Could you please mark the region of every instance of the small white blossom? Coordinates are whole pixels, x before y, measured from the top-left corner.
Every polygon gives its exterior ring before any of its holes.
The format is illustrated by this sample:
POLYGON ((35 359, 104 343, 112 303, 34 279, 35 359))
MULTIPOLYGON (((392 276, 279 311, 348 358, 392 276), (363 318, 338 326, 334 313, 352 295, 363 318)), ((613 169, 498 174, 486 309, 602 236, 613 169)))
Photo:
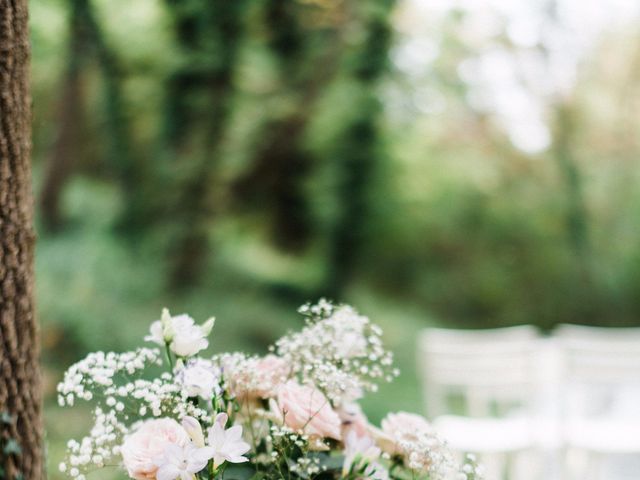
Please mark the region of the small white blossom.
POLYGON ((169 310, 165 308, 162 312, 161 319, 153 322, 150 328, 150 334, 144 338, 145 340, 161 345, 168 344, 171 351, 180 357, 188 357, 194 355, 208 347, 208 340, 206 339, 213 327, 215 319, 211 318, 201 325, 196 325, 194 319, 186 314, 171 316, 169 310))
POLYGON ((237 425, 225 430, 225 426, 228 418, 224 412, 217 415, 213 427, 209 430, 208 441, 208 447, 214 462, 214 468, 218 468, 223 463, 227 461, 231 463, 242 463, 249 460, 243 455, 250 450, 250 445, 242 440, 242 427, 237 425))
POLYGON ((203 433, 202 428, 198 420, 190 416, 185 416, 182 421, 182 425, 185 430, 188 434, 192 441, 195 446, 200 448, 205 446, 205 442, 203 433))
POLYGON ((192 444, 188 444, 184 446, 173 444, 168 444, 162 456, 153 461, 158 467, 156 476, 157 480, 193 480, 196 474, 205 468, 210 458, 209 450, 205 448, 197 448, 192 444))
POLYGON ((397 373, 392 367, 393 359, 392 353, 384 349, 381 339, 382 331, 366 317, 359 314, 350 305, 335 306, 322 299, 316 306, 305 305, 299 311, 307 316, 307 325, 302 331, 290 334, 277 341, 273 350, 291 366, 293 373, 301 377, 302 382, 312 383, 327 396, 334 406, 359 399, 365 391, 376 391, 378 382, 392 379, 397 373))
POLYGON ((209 360, 199 359, 192 359, 185 365, 177 370, 176 375, 176 379, 189 397, 195 397, 199 396, 209 401, 213 397, 219 395, 221 389, 220 384, 221 376, 220 369, 209 360))

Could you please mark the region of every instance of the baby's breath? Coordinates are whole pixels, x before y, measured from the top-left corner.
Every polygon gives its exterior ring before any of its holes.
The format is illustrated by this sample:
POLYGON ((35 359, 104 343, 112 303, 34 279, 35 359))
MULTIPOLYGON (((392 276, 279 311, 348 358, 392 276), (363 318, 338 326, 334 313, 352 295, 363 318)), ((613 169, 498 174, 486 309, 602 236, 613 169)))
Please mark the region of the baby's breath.
POLYGON ((376 391, 380 381, 390 381, 399 373, 393 367, 393 354, 383 347, 381 336, 383 331, 377 326, 371 323, 368 317, 361 315, 352 307, 345 305, 336 306, 325 300, 321 300, 317 305, 304 305, 299 311, 306 316, 307 326, 299 332, 289 334, 278 341, 273 350, 290 364, 293 370, 303 383, 311 383, 324 392, 334 405, 358 399, 366 391, 376 391))

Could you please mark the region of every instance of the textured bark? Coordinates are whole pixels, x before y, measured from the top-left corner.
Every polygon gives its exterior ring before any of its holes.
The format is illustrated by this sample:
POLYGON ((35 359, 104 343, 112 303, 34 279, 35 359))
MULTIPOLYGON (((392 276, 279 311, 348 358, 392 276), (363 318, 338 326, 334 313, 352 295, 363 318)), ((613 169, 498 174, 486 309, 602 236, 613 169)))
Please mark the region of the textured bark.
POLYGON ((32 206, 30 158, 30 97, 28 87, 28 74, 29 48, 27 0, 0 0, 0 411, 8 412, 15 419, 3 432, 4 440, 10 437, 19 443, 23 453, 3 457, 6 477, 12 479, 20 472, 27 480, 43 478, 40 379, 38 365, 37 330, 34 315, 33 286, 33 261, 34 235, 32 224, 32 206))

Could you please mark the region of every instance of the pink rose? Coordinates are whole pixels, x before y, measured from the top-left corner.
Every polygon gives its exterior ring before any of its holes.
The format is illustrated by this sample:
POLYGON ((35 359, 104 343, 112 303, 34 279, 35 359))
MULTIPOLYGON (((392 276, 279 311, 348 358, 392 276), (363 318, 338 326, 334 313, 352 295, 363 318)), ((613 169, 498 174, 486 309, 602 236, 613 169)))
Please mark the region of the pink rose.
POLYGON ((275 396, 280 386, 285 382, 288 377, 290 372, 290 368, 285 360, 274 355, 268 355, 258 361, 255 368, 255 375, 259 380, 254 391, 252 393, 261 398, 267 398, 275 396))
POLYGON ((339 416, 332 408, 328 400, 323 393, 313 387, 301 385, 292 380, 279 387, 277 398, 278 413, 287 426, 295 430, 302 430, 307 434, 312 436, 332 438, 341 441, 341 421, 339 416))
POLYGON ((342 406, 337 412, 342 422, 342 435, 345 439, 351 432, 355 433, 357 437, 370 437, 370 425, 365 415, 359 405, 355 403, 348 403, 342 406))
POLYGON ((121 452, 124 465, 130 477, 137 480, 155 480, 158 467, 154 462, 159 456, 163 455, 166 447, 171 444, 183 447, 189 443, 190 439, 184 428, 175 420, 167 418, 146 420, 133 434, 127 436, 121 448, 121 452))
POLYGON ((381 422, 382 431, 382 435, 378 435, 378 442, 385 451, 392 454, 399 453, 398 444, 401 442, 419 442, 421 434, 427 434, 433 431, 432 427, 425 418, 419 415, 405 412, 389 413, 381 422))
POLYGON ((290 368, 286 361, 274 355, 268 355, 262 358, 254 357, 245 358, 231 357, 223 362, 223 370, 226 376, 228 387, 232 394, 241 400, 254 400, 259 398, 266 399, 275 397, 280 386, 287 381, 290 374, 290 368))

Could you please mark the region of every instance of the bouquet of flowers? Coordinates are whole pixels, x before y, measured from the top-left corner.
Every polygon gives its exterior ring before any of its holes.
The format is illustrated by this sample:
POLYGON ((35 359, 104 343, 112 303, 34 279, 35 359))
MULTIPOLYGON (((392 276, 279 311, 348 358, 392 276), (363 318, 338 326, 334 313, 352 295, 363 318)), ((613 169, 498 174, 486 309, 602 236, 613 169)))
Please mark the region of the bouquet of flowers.
POLYGON ((94 424, 86 438, 68 441, 68 455, 58 468, 76 480, 84 480, 87 472, 109 466, 122 466, 134 480, 182 480, 379 479, 439 479, 474 480, 480 476, 472 457, 457 469, 445 445, 422 416, 402 412, 389 414, 377 428, 368 422, 357 402, 365 393, 375 391, 380 381, 391 381, 397 374, 391 353, 381 343, 382 330, 349 306, 320 301, 317 305, 304 305, 299 311, 307 318, 305 327, 278 340, 265 357, 223 352, 209 357, 202 355, 215 322, 213 317, 199 326, 188 314, 173 316, 165 308, 160 319, 152 323, 146 340, 158 346, 122 353, 95 352, 69 368, 58 386, 59 405, 73 407, 76 401, 94 402, 94 424))

